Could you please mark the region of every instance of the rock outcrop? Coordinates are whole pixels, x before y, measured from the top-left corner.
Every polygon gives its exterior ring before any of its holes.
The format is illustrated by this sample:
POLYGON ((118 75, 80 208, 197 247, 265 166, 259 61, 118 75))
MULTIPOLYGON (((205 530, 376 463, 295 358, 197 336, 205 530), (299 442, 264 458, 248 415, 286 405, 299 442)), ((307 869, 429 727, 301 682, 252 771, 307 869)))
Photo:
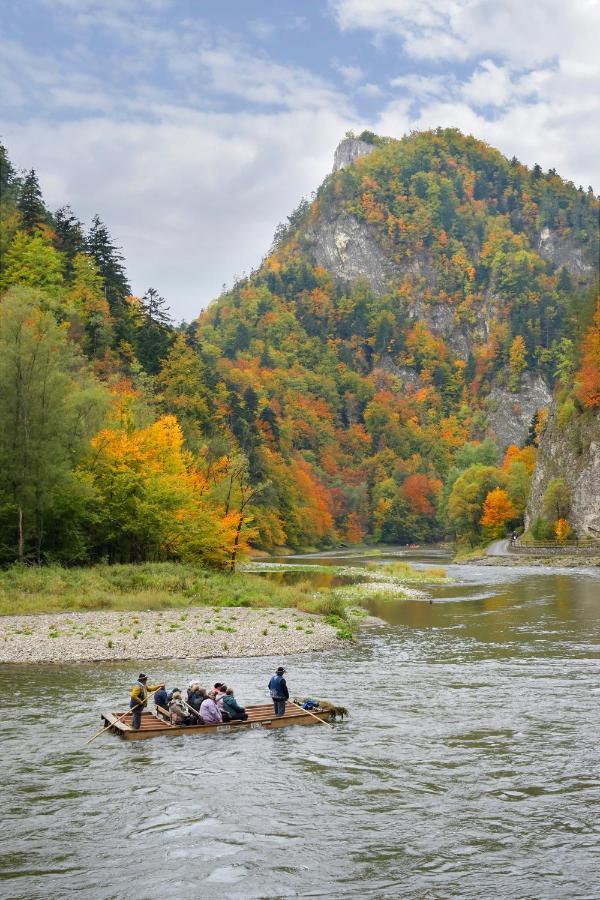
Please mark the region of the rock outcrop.
POLYGON ((552 397, 550 389, 541 374, 528 372, 522 377, 520 387, 516 393, 503 386, 493 385, 486 402, 490 435, 496 442, 502 455, 510 444, 522 445, 527 437, 533 418, 537 412, 550 404, 552 397))
POLYGON ((568 484, 571 494, 571 507, 568 519, 578 536, 600 538, 600 413, 592 411, 581 413, 571 406, 570 414, 555 401, 552 405, 549 417, 541 437, 536 468, 533 478, 531 492, 524 524, 528 529, 537 518, 543 517, 543 503, 544 495, 552 479, 561 478, 568 484))
POLYGON ((330 271, 336 279, 350 283, 358 278, 366 280, 375 294, 383 294, 387 289, 390 279, 395 273, 388 255, 377 238, 373 229, 350 214, 341 207, 335 213, 318 219, 316 223, 308 228, 304 236, 305 246, 315 262, 330 271))
POLYGON ((358 158, 368 155, 375 150, 375 145, 355 138, 347 138, 342 140, 336 149, 334 156, 333 173, 351 164, 358 158))
POLYGON ((583 248, 575 243, 572 239, 564 238, 548 227, 544 227, 540 234, 537 248, 540 255, 557 267, 565 267, 574 278, 581 282, 591 281, 597 272, 597 266, 587 259, 583 248))

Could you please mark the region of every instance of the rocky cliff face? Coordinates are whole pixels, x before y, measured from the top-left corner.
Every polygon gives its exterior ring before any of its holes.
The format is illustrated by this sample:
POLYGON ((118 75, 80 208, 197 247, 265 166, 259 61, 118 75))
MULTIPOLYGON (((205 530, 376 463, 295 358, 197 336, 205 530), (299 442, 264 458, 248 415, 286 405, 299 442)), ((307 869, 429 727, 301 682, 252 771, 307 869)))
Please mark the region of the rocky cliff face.
POLYGON ((545 428, 541 436, 537 465, 533 478, 530 498, 526 514, 525 525, 528 529, 536 519, 543 516, 543 498, 551 479, 563 478, 571 490, 571 507, 569 521, 580 537, 590 536, 600 539, 600 413, 591 411, 579 413, 573 409, 570 416, 565 416, 565 408, 554 402, 545 428))
POLYGON ((588 259, 582 247, 578 246, 572 239, 562 237, 556 232, 545 226, 540 233, 537 249, 540 255, 557 267, 565 267, 576 280, 582 282, 588 282, 593 279, 597 271, 597 265, 588 259))
POLYGON ((334 173, 348 165, 352 164, 355 160, 363 156, 369 155, 375 148, 373 144, 353 138, 346 138, 340 142, 335 152, 333 170, 334 173))
POLYGON ((524 373, 518 392, 511 392, 505 387, 498 385, 493 386, 486 400, 490 436, 495 440, 502 455, 510 444, 522 445, 525 441, 534 416, 537 412, 550 404, 552 397, 551 392, 544 378, 538 373, 524 373))
MULTIPOLYGON (((348 212, 343 199, 334 202, 306 228, 301 241, 303 249, 314 262, 331 272, 337 281, 350 284, 357 279, 365 280, 375 295, 381 297, 390 292, 403 279, 408 278, 417 288, 406 309, 407 323, 425 321, 433 334, 442 339, 456 356, 467 361, 475 345, 487 342, 495 322, 502 318, 503 300, 490 285, 476 308, 472 309, 468 321, 460 322, 450 304, 431 301, 439 288, 439 273, 424 252, 408 255, 403 258, 394 257, 382 243, 376 228, 348 212)), ((534 415, 552 401, 551 389, 540 373, 524 373, 518 392, 512 392, 500 384, 493 386, 486 403, 490 435, 497 443, 502 454, 511 443, 521 445, 525 440, 534 415)), ((589 280, 594 274, 582 248, 544 227, 539 239, 539 254, 557 266, 565 266, 578 281, 589 280)), ((341 142, 335 152, 333 172, 353 164, 376 149, 374 145, 355 139, 346 139, 341 142)), ((418 375, 404 368, 401 373, 389 359, 383 358, 380 365, 382 371, 391 371, 404 385, 418 386, 418 375)))
POLYGON ((347 212, 341 204, 326 216, 320 217, 313 225, 308 228, 304 236, 304 245, 316 263, 327 269, 340 281, 351 282, 358 278, 366 280, 376 295, 384 294, 396 271, 384 249, 376 237, 374 230, 347 212))

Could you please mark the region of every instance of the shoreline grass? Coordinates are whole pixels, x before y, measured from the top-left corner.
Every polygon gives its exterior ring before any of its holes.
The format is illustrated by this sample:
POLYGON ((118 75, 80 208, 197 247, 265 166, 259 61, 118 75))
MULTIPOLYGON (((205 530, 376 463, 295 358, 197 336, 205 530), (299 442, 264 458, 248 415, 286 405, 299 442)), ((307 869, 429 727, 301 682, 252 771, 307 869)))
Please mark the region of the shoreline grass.
POLYGON ((333 612, 324 597, 321 604, 309 582, 298 585, 278 585, 259 576, 246 573, 225 574, 186 564, 165 562, 159 563, 100 565, 88 568, 64 568, 57 566, 38 568, 15 565, 0 572, 0 616, 61 612, 158 610, 196 606, 269 608, 297 608, 326 615, 333 612))

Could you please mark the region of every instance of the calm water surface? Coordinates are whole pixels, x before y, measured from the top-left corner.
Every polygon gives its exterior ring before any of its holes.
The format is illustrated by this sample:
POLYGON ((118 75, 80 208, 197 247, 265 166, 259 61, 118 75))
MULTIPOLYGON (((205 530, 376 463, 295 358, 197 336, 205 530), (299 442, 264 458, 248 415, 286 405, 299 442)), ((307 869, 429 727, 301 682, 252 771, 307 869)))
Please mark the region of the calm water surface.
MULTIPOLYGON (((600 576, 592 571, 449 567, 456 584, 432 588, 433 601, 388 601, 373 609, 390 624, 368 631, 356 648, 342 644, 337 652, 287 658, 288 681, 294 693, 326 696, 350 707, 352 718, 332 730, 323 726, 125 743, 106 735, 84 749, 85 740, 100 726, 99 713, 105 707, 123 707, 137 664, 1 669, 3 778, 0 858, 1 898, 238 898, 286 897, 413 898, 600 898, 600 576)), ((278 659, 142 665, 173 687, 198 672, 205 681, 228 680, 244 702, 265 702, 267 681, 278 659)), ((441 562, 437 552, 413 551, 413 561, 425 565, 441 562)))

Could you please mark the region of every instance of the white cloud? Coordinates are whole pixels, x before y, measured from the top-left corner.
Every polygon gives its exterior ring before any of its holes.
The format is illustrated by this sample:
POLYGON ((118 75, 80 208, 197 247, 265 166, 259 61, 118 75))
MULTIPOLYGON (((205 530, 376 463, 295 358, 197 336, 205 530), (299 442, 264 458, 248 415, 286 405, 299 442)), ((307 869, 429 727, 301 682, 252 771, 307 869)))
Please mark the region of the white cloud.
POLYGON ((462 88, 462 96, 476 107, 495 106, 503 106, 513 94, 513 89, 510 72, 506 67, 498 66, 491 60, 484 60, 462 88))
POLYGON ((95 119, 64 123, 57 128, 42 120, 5 128, 4 139, 17 165, 36 165, 47 202, 53 208, 68 202, 87 223, 96 211, 108 224, 115 239, 123 246, 134 291, 140 293, 152 284, 166 296, 177 316, 193 317, 220 291, 222 283, 255 267, 269 247, 276 226, 323 178, 331 168, 332 150, 349 124, 329 109, 258 115, 191 114, 188 110, 166 110, 162 121, 130 123, 95 119))
POLYGON ((329 0, 341 29, 362 29, 379 41, 401 41, 402 49, 413 61, 413 72, 391 79, 391 85, 402 93, 383 108, 373 128, 397 136, 400 130, 441 126, 459 127, 489 141, 511 157, 514 153, 525 162, 554 168, 577 183, 600 185, 599 141, 598 122, 600 118, 600 55, 597 50, 597 36, 600 30, 600 5, 594 0, 530 0, 526 3, 519 0, 419 0, 329 0), (444 75, 435 72, 445 66, 444 75), (483 113, 492 106, 493 113, 483 113))
MULTIPOLYGON (((600 185, 598 141, 600 59, 595 44, 600 7, 582 0, 530 0, 528 7, 516 0, 329 0, 341 29, 360 29, 379 44, 373 62, 356 52, 332 40, 332 62, 346 82, 343 90, 314 69, 269 57, 255 39, 254 46, 167 0, 43 0, 62 24, 69 39, 60 46, 28 53, 17 42, 0 42, 0 77, 5 93, 2 137, 17 167, 37 168, 50 207, 68 203, 87 221, 97 211, 123 246, 134 290, 141 293, 152 283, 172 302, 175 314, 191 318, 235 276, 254 267, 269 246, 276 224, 330 172, 334 147, 348 128, 371 130, 396 137, 414 129, 451 125, 485 139, 509 156, 556 169, 577 183, 600 185), (380 108, 369 121, 359 121, 352 100, 363 97, 380 108), (97 54, 87 35, 101 33, 108 53, 97 54), (398 76, 377 82, 372 74, 388 64, 383 53, 394 59, 385 71, 398 76), (164 5, 166 16, 153 18, 154 11, 164 5), (361 59, 362 66, 339 61, 361 59)), ((300 41, 306 44, 316 20, 303 17, 281 26, 281 31, 306 30, 300 41)))
POLYGON ((248 29, 258 38, 263 41, 269 40, 272 37, 276 30, 276 26, 272 23, 262 20, 252 20, 247 24, 248 29))
POLYGON ((380 86, 374 83, 368 82, 361 86, 357 89, 357 93, 364 97, 371 98, 378 98, 383 96, 384 92, 380 86))
POLYGON ((501 0, 402 0, 329 0, 341 29, 363 29, 379 35, 402 39, 406 51, 416 58, 440 60, 471 59, 480 56, 501 56, 517 66, 531 67, 554 58, 577 56, 597 61, 596 45, 600 15, 600 5, 593 0, 571 0, 567 4, 561 0, 501 0))
POLYGON ((416 100, 429 100, 433 98, 442 98, 450 95, 450 91, 454 88, 454 80, 452 76, 429 76, 412 74, 395 77, 389 81, 392 87, 400 88, 404 95, 416 100))
POLYGON ((351 65, 346 65, 337 60, 333 60, 332 63, 333 68, 339 72, 346 83, 352 86, 356 85, 364 79, 364 72, 360 67, 351 65))

